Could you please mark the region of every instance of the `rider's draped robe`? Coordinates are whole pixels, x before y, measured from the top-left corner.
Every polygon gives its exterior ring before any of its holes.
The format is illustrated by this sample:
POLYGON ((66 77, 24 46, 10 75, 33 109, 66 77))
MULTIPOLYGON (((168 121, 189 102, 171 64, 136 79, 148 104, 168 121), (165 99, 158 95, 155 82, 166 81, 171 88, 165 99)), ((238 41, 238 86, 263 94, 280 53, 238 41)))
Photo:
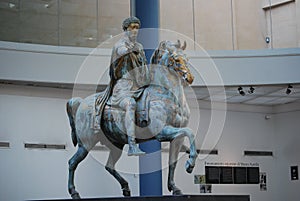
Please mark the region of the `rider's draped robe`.
POLYGON ((96 113, 100 116, 99 120, 101 121, 103 111, 106 104, 113 106, 119 106, 125 98, 129 98, 131 97, 136 98, 140 96, 143 90, 142 86, 143 87, 149 84, 150 78, 149 70, 147 66, 147 61, 141 44, 136 42, 134 43, 129 40, 127 36, 123 36, 115 45, 112 51, 110 66, 110 81, 102 97, 97 98, 96 103, 96 113), (134 46, 134 49, 129 49, 128 46, 134 46))

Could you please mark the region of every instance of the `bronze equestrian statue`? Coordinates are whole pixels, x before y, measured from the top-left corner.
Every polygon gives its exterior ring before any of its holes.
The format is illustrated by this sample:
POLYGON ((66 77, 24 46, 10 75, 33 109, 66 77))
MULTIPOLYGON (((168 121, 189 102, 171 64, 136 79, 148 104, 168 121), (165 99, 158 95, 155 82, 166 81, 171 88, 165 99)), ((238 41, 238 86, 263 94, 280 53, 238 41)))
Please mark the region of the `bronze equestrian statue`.
MULTIPOLYGON (((112 60, 110 68, 111 81, 106 90, 102 92, 94 94, 84 99, 80 98, 72 98, 67 103, 67 113, 69 118, 71 129, 71 135, 74 146, 77 146, 77 151, 69 161, 69 167, 68 190, 73 199, 80 198, 79 193, 75 190, 74 179, 75 171, 79 163, 85 159, 91 149, 99 142, 104 145, 109 149, 109 156, 105 168, 120 183, 124 196, 130 196, 130 189, 127 181, 115 170, 115 165, 121 156, 125 144, 134 147, 130 149, 128 155, 140 155, 145 153, 137 147, 136 144, 151 140, 157 140, 161 142, 170 141, 169 160, 168 188, 174 195, 178 195, 182 194, 181 190, 175 185, 174 174, 177 162, 179 152, 183 144, 184 138, 188 138, 190 145, 189 159, 186 162, 185 168, 188 173, 191 173, 195 165, 197 154, 193 131, 187 127, 189 121, 190 111, 184 93, 184 87, 192 83, 194 78, 190 71, 188 59, 183 52, 186 47, 186 42, 183 46, 178 42, 162 41, 154 52, 151 59, 150 65, 147 66, 142 47, 139 43, 135 44, 125 40, 119 41, 113 50, 112 60), (125 44, 128 48, 123 48, 124 54, 118 52, 118 48, 125 44), (124 95, 123 90, 124 85, 129 93, 124 95)), ((135 27, 130 28, 137 29, 137 23, 133 23, 135 27)), ((127 31, 131 23, 128 24, 127 31)))

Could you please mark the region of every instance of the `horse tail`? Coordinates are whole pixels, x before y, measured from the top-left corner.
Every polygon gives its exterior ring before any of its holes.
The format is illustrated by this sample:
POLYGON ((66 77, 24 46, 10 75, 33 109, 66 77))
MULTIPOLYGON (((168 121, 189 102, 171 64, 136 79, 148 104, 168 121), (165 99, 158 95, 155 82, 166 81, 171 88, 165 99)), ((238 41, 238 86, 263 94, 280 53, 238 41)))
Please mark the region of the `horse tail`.
POLYGON ((79 106, 82 100, 81 98, 72 98, 67 102, 66 107, 67 113, 68 115, 71 128, 71 135, 72 141, 74 146, 76 146, 78 142, 77 137, 75 123, 74 119, 79 106))

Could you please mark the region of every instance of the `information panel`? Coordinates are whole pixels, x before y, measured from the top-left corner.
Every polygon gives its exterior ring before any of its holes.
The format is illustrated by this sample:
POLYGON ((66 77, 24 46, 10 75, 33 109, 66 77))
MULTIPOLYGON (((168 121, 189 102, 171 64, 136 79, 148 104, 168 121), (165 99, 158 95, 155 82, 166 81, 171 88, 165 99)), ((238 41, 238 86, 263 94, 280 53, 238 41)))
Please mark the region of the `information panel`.
POLYGON ((250 184, 259 184, 259 168, 257 167, 247 167, 247 183, 250 184))
POLYGON ((234 183, 237 184, 246 184, 247 182, 247 171, 246 167, 234 167, 234 183))
POLYGON ((259 184, 259 167, 239 167, 219 166, 205 166, 205 171, 206 183, 209 184, 259 184))
POLYGON ((206 179, 206 183, 211 184, 219 184, 220 182, 220 168, 218 167, 205 167, 205 173, 206 179))
POLYGON ((231 167, 220 167, 220 183, 223 184, 232 184, 233 182, 233 168, 231 167))

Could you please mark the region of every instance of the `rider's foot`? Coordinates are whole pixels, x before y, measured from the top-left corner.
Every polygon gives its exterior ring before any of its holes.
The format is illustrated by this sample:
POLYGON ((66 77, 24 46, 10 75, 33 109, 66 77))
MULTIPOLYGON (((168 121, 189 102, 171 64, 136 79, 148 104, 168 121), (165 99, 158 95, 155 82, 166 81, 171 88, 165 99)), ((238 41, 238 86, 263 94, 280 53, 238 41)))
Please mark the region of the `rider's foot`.
POLYGON ((146 153, 141 150, 139 148, 136 143, 134 135, 132 136, 133 135, 129 136, 128 137, 128 146, 129 144, 128 156, 138 156, 143 155, 146 153))
POLYGON ((135 143, 133 144, 129 144, 128 156, 136 156, 145 155, 146 153, 139 149, 139 148, 135 143))

